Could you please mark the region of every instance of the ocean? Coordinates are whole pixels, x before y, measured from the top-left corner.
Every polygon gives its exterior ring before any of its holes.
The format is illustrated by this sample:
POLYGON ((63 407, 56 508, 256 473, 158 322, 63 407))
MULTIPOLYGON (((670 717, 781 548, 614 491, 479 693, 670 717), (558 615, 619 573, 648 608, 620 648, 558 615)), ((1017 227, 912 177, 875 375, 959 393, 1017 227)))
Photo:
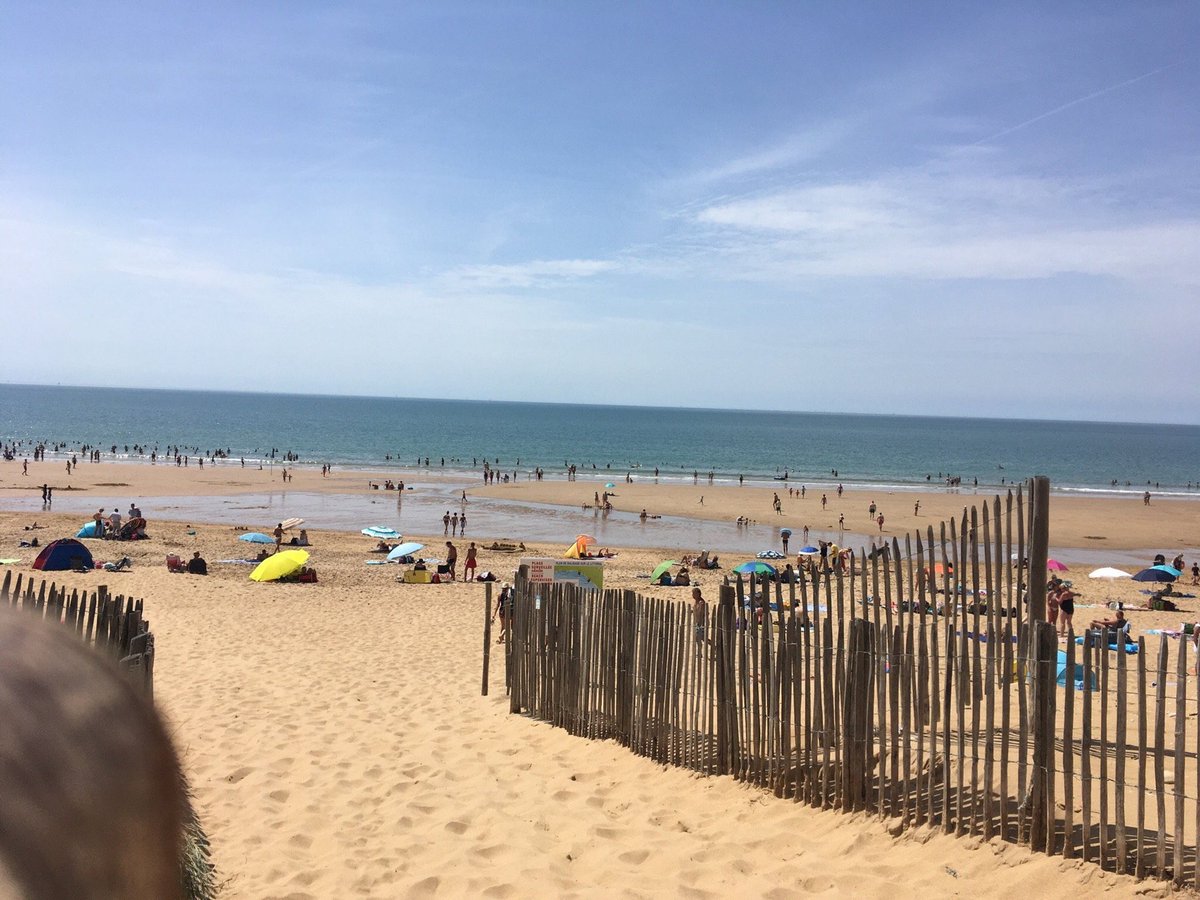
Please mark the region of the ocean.
POLYGON ((162 390, 0 385, 0 441, 26 456, 36 443, 62 444, 71 452, 86 444, 104 450, 104 460, 138 458, 135 446, 164 453, 173 446, 204 456, 219 449, 252 465, 291 453, 303 463, 374 469, 428 467, 446 475, 478 473, 485 459, 501 471, 526 472, 538 466, 555 478, 572 462, 584 476, 647 478, 658 468, 660 481, 706 479, 711 470, 716 482, 769 481, 788 473, 790 485, 864 484, 899 490, 941 486, 949 474, 989 489, 1043 473, 1058 492, 1140 493, 1150 486, 1158 496, 1200 496, 1200 426, 722 410, 162 390))
MULTIPOLYGON (((403 493, 369 490, 348 494, 277 490, 227 496, 146 498, 141 504, 152 521, 205 522, 264 529, 287 517, 303 517, 310 528, 349 531, 381 523, 411 534, 435 534, 445 510, 458 509, 460 489, 478 484, 483 461, 524 481, 537 466, 550 478, 563 478, 567 462, 579 467, 579 480, 601 485, 633 478, 675 482, 736 483, 779 485, 786 470, 789 486, 818 490, 856 484, 890 492, 944 487, 947 474, 962 478, 962 495, 988 496, 1035 473, 1048 475, 1057 493, 1140 494, 1149 484, 1156 497, 1200 498, 1200 428, 1187 426, 850 415, 414 399, 0 385, 0 440, 16 458, 0 466, 0 479, 40 442, 55 447, 46 458, 64 458, 86 446, 103 450, 102 460, 136 463, 152 450, 169 456, 174 446, 191 456, 222 450, 230 457, 217 465, 279 465, 289 453, 305 465, 332 464, 340 470, 394 471, 411 489, 403 493)), ((590 510, 475 496, 469 502, 469 539, 555 542, 585 531, 612 547, 717 548, 749 554, 779 545, 778 527, 759 523, 747 526, 667 516, 647 524, 631 512, 590 510)), ((87 517, 98 507, 124 509, 133 498, 114 485, 113 494, 59 491, 53 510, 87 517)), ((42 505, 35 485, 24 491, 0 491, 0 508, 37 514, 42 505)), ((872 535, 812 528, 811 538, 867 548, 872 535)), ((1070 558, 1099 564, 1136 563, 1140 555, 1073 550, 1070 558)))

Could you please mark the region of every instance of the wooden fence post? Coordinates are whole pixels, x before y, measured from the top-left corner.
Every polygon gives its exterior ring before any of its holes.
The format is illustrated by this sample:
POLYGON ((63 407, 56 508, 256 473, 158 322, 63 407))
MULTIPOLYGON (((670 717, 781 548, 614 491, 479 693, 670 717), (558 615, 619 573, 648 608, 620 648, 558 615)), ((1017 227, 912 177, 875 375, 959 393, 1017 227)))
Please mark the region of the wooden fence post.
POLYGON ((1049 792, 1047 777, 1051 756, 1054 750, 1053 693, 1055 689, 1055 669, 1057 638, 1054 628, 1046 621, 1046 601, 1049 511, 1049 479, 1045 476, 1036 476, 1031 480, 1032 512, 1028 577, 1029 617, 1033 627, 1031 645, 1033 688, 1033 701, 1029 726, 1033 736, 1033 766, 1029 798, 1030 844, 1035 851, 1047 851, 1053 838, 1048 832, 1048 819, 1053 810, 1048 808, 1049 792))
POLYGON ((717 773, 724 775, 733 772, 734 758, 733 748, 737 737, 736 685, 733 678, 732 666, 733 660, 735 611, 734 613, 735 589, 726 583, 720 588, 717 612, 716 682, 717 706, 717 773))
POLYGON ((481 696, 488 696, 491 634, 492 585, 489 581, 485 586, 483 656, 481 696))

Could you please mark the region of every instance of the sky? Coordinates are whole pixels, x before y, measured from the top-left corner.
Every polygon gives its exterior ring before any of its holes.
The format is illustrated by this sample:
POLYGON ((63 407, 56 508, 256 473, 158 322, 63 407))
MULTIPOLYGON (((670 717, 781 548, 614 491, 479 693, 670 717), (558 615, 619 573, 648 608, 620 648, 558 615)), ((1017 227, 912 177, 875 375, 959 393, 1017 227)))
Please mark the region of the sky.
POLYGON ((0 288, 8 329, 0 381, 701 407, 1200 423, 1200 5, 1193 2, 1081 3, 492 3, 0 2, 0 288))

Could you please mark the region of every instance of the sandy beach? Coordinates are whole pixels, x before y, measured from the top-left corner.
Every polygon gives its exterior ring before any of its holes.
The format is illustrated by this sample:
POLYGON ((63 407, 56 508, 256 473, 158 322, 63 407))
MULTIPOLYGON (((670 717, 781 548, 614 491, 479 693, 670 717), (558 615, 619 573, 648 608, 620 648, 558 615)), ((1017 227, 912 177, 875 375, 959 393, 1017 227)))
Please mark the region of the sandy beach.
MULTIPOLYGON (((1170 890, 997 842, 953 839, 921 829, 894 837, 880 820, 815 811, 725 779, 662 768, 611 743, 588 742, 507 711, 501 658, 493 657, 489 697, 479 696, 485 587, 479 584, 407 585, 396 583, 396 567, 366 565, 373 541, 356 534, 310 530, 317 584, 252 584, 247 565, 217 562, 248 554, 229 525, 154 521, 153 497, 260 490, 275 472, 118 465, 80 466, 72 486, 91 491, 119 489, 138 499, 150 519, 150 540, 128 543, 88 542, 98 559, 132 558, 129 573, 53 573, 58 583, 143 597, 157 640, 156 695, 182 753, 228 897, 256 898, 460 896, 802 896, 816 892, 873 897, 1164 895, 1170 890), (169 552, 188 557, 198 549, 211 565, 209 577, 169 574, 163 562, 169 552)), ((1193 504, 1055 498, 1052 542, 1059 547, 1090 546, 1088 535, 1103 536, 1105 546, 1171 548, 1198 543, 1193 504)), ((770 490, 618 485, 613 503, 658 514, 770 517, 770 490)), ((850 491, 824 514, 866 519, 866 505, 874 498, 887 514, 885 536, 956 513, 973 498, 938 493, 881 497, 850 491)), ((17 547, 19 540, 73 535, 81 520, 77 514, 0 512, 0 541, 26 574, 35 552, 17 547)), ((693 548, 622 550, 607 566, 608 585, 660 593, 643 576, 663 557, 693 548)), ((563 504, 590 500, 590 483, 540 482, 485 489, 563 504)), ((1110 599, 1144 602, 1136 584, 1095 585, 1073 570, 1081 594, 1077 622, 1110 599)), ((363 491, 362 473, 333 474, 297 469, 288 490, 363 491)), ((1132 613, 1136 629, 1171 626, 1200 617, 1194 598, 1175 613, 1132 613)), ((803 502, 783 497, 784 520, 796 529, 821 508, 811 492, 803 502)), ((509 578, 518 557, 482 549, 479 567, 509 578)), ((724 572, 704 572, 696 581, 712 597, 724 572)), ((563 546, 529 546, 529 553, 557 554, 563 546)), ((2 488, 12 488, 20 472, 8 467, 2 488)), ((433 529, 423 539, 433 548, 446 539, 433 529)))

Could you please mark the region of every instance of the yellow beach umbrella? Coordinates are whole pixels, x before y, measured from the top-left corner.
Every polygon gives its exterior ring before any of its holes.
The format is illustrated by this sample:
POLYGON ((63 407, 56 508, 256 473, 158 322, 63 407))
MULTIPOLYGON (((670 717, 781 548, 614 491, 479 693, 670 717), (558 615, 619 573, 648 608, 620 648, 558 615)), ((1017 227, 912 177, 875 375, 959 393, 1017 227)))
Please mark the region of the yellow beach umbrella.
POLYGON ((251 580, 258 582, 274 581, 299 571, 307 562, 309 555, 306 551, 292 549, 279 552, 269 557, 257 566, 249 576, 251 580))

